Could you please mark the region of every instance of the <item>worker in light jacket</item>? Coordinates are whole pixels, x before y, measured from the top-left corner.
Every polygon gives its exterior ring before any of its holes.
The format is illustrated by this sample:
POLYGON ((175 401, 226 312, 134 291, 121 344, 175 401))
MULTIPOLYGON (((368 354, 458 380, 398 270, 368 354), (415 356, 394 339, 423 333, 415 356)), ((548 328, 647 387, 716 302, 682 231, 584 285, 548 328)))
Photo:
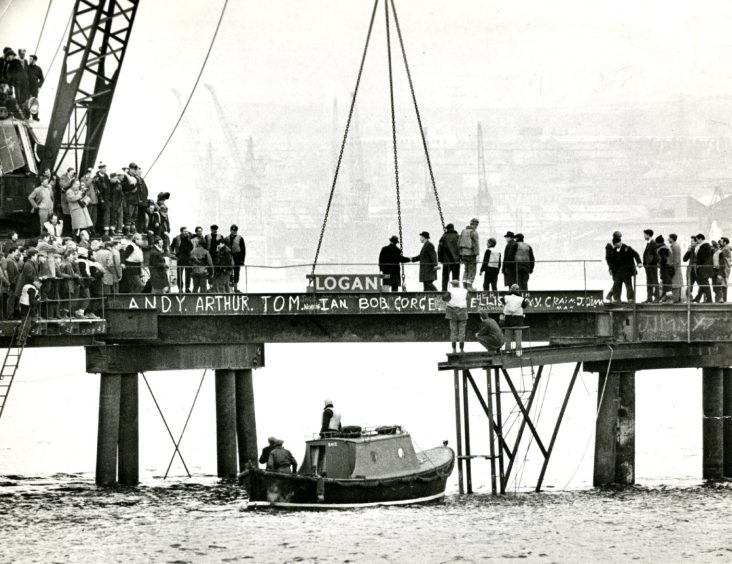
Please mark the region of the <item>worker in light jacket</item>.
POLYGON ((427 231, 420 232, 420 241, 423 245, 419 255, 411 258, 411 262, 420 262, 419 281, 423 283, 423 287, 424 291, 438 291, 433 282, 437 279, 437 271, 439 268, 436 250, 430 240, 430 235, 427 231))

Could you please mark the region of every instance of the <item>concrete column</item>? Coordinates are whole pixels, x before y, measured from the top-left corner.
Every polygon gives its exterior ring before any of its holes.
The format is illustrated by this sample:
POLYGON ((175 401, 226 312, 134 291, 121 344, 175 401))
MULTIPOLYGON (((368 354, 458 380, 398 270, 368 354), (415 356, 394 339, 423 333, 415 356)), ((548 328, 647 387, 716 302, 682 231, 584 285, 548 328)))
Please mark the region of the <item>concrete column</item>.
POLYGON ((617 414, 617 433, 615 467, 615 483, 622 485, 634 485, 635 479, 635 372, 621 372, 619 376, 619 402, 617 414))
POLYGON ((217 441, 217 471, 219 478, 235 479, 237 475, 237 447, 236 424, 236 394, 235 371, 226 369, 216 369, 215 374, 216 417, 217 441))
POLYGON ((108 374, 102 373, 100 377, 100 391, 96 467, 96 484, 101 486, 112 485, 116 483, 117 463, 117 453, 119 433, 120 407, 121 378, 120 374, 108 374))
POLYGON ((241 369, 235 371, 236 389, 236 427, 238 443, 239 466, 243 471, 248 461, 257 468, 258 456, 255 405, 252 374, 252 369, 241 369))
POLYGON ((723 443, 724 447, 723 464, 723 475, 728 478, 732 478, 732 368, 723 368, 723 415, 725 418, 723 422, 723 443))
POLYGON ((617 424, 620 387, 620 377, 618 373, 610 372, 607 376, 603 373, 598 374, 598 413, 596 421, 596 428, 594 462, 593 485, 597 487, 611 484, 615 482, 617 430, 617 424))
POLYGON ((139 422, 138 399, 138 373, 133 373, 121 374, 121 391, 120 406, 118 466, 119 483, 125 485, 135 485, 139 483, 139 422))
POLYGON ((723 456, 724 452, 723 443, 723 368, 703 368, 703 387, 702 391, 703 411, 703 479, 717 479, 723 477, 723 456))

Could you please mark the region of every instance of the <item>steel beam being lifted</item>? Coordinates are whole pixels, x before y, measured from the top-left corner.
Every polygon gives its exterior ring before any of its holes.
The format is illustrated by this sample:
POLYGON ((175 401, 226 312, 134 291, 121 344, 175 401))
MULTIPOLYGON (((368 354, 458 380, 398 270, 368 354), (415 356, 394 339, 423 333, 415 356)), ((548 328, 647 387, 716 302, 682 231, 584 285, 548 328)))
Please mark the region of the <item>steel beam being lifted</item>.
POLYGON ((55 172, 65 163, 79 171, 94 166, 139 3, 139 0, 76 0, 55 100, 52 112, 42 160, 42 170, 48 168, 55 172))

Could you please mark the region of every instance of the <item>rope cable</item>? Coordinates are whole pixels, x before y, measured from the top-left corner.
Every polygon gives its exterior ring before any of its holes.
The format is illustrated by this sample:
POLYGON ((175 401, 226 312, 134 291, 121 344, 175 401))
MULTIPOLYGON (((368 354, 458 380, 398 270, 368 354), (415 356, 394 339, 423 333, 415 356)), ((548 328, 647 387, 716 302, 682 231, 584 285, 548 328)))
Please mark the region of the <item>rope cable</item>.
MULTIPOLYGON (((603 384, 603 386, 598 403, 595 421, 596 424, 599 414, 603 402, 609 374, 614 352, 613 346, 607 345, 610 349, 610 357, 608 362, 608 366, 603 384)), ((563 488, 566 489, 577 473, 585 457, 591 440, 593 435, 590 434, 587 440, 581 457, 574 471, 563 488)))
POLYGON ((375 0, 365 43, 350 107, 349 112, 336 166, 328 200, 321 229, 314 259, 312 265, 311 275, 314 275, 321 248, 332 202, 340 168, 351 123, 358 91, 363 73, 364 65, 373 27, 376 12, 379 0, 375 0))
MULTIPOLYGON (((388 0, 385 0, 385 18, 388 68, 391 118, 395 182, 398 221, 399 243, 400 250, 403 250, 403 243, 402 222, 400 192, 396 127, 392 60, 391 49, 390 31, 389 10, 388 0)), ((405 289, 405 278, 404 267, 400 265, 401 277, 401 285, 403 292, 405 289)))
POLYGON ((39 35, 35 49, 33 53, 37 55, 38 50, 41 40, 44 31, 53 0, 49 0, 48 4, 39 35))
POLYGON ((69 17, 66 24, 64 31, 62 34, 53 56, 46 71, 47 78, 50 74, 50 71, 61 49, 72 21, 73 17, 73 11, 69 17))
POLYGON ((166 419, 162 411, 152 390, 144 372, 141 374, 146 385, 150 393, 156 407, 162 419, 169 436, 174 445, 175 449, 174 454, 177 453, 184 467, 189 478, 192 476, 184 460, 173 435, 168 424, 166 419))
POLYGON ((0 16, 0 21, 4 17, 8 10, 11 5, 12 5, 13 1, 14 0, 9 0, 8 4, 5 7, 5 8, 0 16))
POLYGON ((147 177, 166 149, 182 120, 196 90, 210 56, 218 34, 228 4, 228 0, 224 0, 220 15, 214 32, 209 45, 206 55, 187 100, 174 126, 160 151, 151 164, 143 178, 147 177))
POLYGON ((426 137, 422 123, 410 70, 407 59, 403 38, 396 11, 394 0, 385 0, 391 3, 394 19, 406 72, 420 133, 422 141, 430 177, 443 231, 445 227, 445 223, 438 192, 435 180, 427 143, 426 137))
POLYGON ((177 452, 187 427, 201 390, 203 382, 205 378, 207 370, 204 368, 198 388, 187 416, 186 420, 182 429, 178 440, 175 445, 175 449, 172 455, 167 468, 163 479, 167 479, 170 469, 175 458, 176 452, 177 452))

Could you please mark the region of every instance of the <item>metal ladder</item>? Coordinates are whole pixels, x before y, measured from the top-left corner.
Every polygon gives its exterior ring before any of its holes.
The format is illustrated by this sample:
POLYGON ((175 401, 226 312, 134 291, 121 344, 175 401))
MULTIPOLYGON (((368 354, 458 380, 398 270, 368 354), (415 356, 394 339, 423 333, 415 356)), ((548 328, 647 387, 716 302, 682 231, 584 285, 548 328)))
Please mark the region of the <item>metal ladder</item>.
POLYGON ((16 326, 7 349, 0 372, 0 417, 1 419, 13 381, 19 367, 21 358, 30 332, 30 328, 32 324, 30 311, 25 317, 20 324, 16 326))

